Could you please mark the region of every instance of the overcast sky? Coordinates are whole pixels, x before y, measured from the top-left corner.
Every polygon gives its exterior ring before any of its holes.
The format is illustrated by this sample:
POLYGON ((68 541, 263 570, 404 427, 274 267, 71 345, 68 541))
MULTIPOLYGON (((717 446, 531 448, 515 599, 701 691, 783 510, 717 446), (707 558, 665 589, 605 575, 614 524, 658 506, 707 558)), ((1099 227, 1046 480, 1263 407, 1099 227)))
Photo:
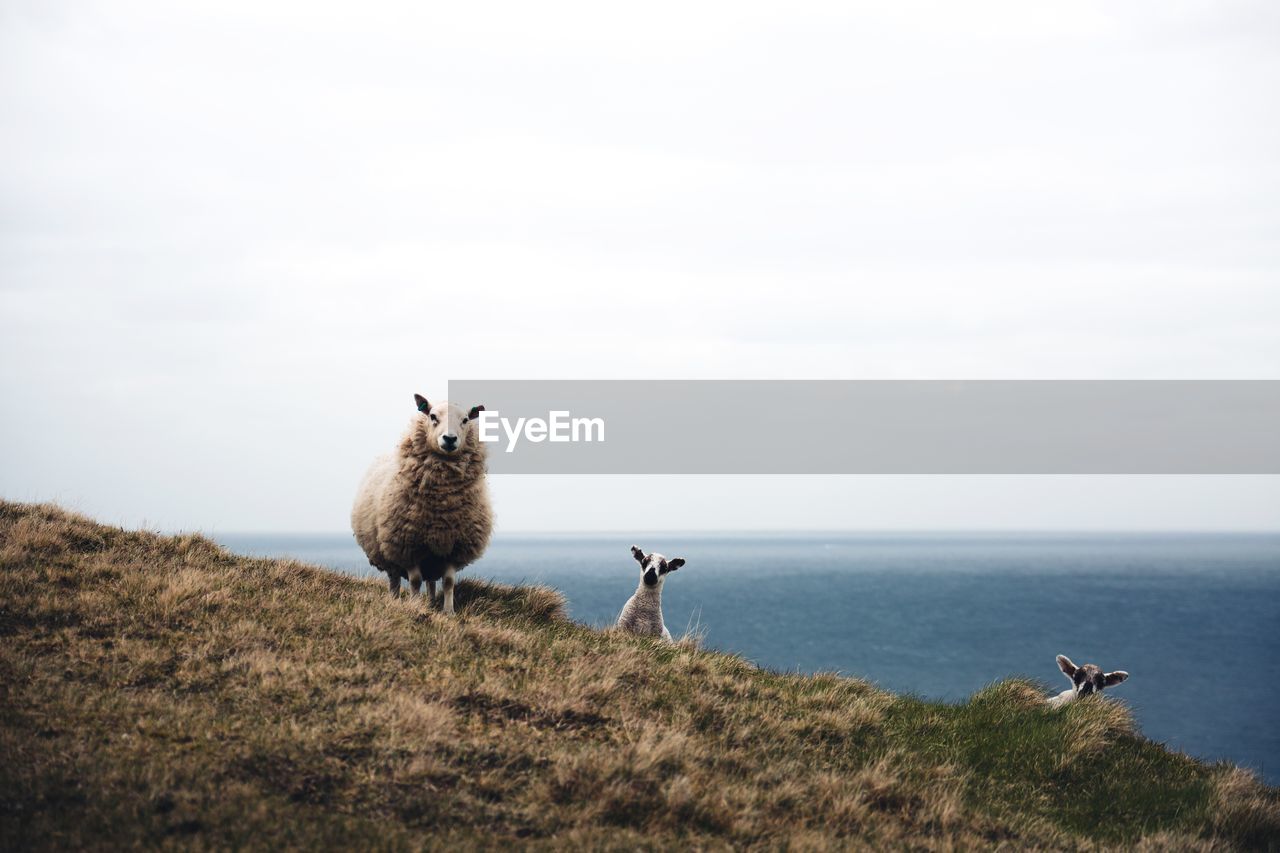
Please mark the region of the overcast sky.
MULTIPOLYGON (((371 457, 389 448, 412 412, 412 392, 439 397, 449 378, 1280 378, 1280 6, 1270 2, 730 3, 471 3, 39 2, 0 4, 0 496, 56 500, 114 522, 200 530, 344 530, 355 485, 371 457)), ((1083 478, 686 478, 675 484, 642 478, 494 478, 500 529, 1280 528, 1280 478, 1083 478)))

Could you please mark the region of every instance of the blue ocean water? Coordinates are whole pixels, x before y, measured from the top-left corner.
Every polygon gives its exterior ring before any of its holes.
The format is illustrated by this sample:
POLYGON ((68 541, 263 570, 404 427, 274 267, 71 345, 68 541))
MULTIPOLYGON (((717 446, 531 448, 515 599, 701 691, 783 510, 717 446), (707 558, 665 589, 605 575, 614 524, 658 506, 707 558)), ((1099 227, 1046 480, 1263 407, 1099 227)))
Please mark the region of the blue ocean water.
MULTIPOLYGON (((664 587, 664 614, 673 635, 699 627, 708 646, 737 653, 764 666, 786 671, 835 671, 868 679, 888 689, 943 700, 961 700, 994 680, 1015 675, 1039 679, 1054 694, 1069 685, 1053 663, 1056 654, 1132 673, 1129 681, 1107 693, 1131 706, 1145 736, 1201 758, 1230 760, 1259 771, 1271 784, 1280 783, 1280 633, 1280 535, 1260 534, 910 534, 697 535, 671 534, 636 538, 640 546, 689 561, 664 587)), ((572 618, 595 626, 610 625, 640 578, 625 535, 498 536, 483 559, 467 569, 464 576, 555 586, 567 596, 572 618)), ((374 573, 349 535, 321 536, 224 535, 215 538, 237 553, 296 558, 360 575, 374 573)))

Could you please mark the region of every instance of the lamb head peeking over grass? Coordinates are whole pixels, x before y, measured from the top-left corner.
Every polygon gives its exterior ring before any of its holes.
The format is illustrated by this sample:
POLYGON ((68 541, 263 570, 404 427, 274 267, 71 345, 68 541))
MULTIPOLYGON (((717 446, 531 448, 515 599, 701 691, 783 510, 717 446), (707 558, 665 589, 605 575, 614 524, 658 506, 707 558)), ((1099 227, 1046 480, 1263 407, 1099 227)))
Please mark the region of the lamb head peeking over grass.
POLYGON ((1071 688, 1046 700, 1050 706, 1057 707, 1095 693, 1101 694, 1104 688, 1117 685, 1129 677, 1129 672, 1117 671, 1105 673, 1097 666, 1092 664, 1077 666, 1066 655, 1058 655, 1056 659, 1059 669, 1073 682, 1071 688))
POLYGON ((669 641, 673 638, 663 622, 661 604, 661 590, 666 575, 678 569, 686 563, 682 558, 668 559, 656 552, 647 555, 638 547, 633 545, 631 549, 633 556, 641 565, 641 579, 636 591, 626 603, 617 621, 617 626, 631 633, 646 636, 659 636, 669 641))
POLYGON ((455 573, 479 558, 486 549, 492 529, 492 516, 485 478, 485 450, 474 425, 483 405, 466 411, 446 401, 432 405, 422 396, 414 394, 418 410, 394 453, 377 458, 362 481, 352 511, 352 529, 371 565, 388 575, 391 594, 399 595, 401 578, 408 577, 413 594, 419 594, 424 578, 434 603, 436 581, 443 579, 443 612, 453 614, 455 573))

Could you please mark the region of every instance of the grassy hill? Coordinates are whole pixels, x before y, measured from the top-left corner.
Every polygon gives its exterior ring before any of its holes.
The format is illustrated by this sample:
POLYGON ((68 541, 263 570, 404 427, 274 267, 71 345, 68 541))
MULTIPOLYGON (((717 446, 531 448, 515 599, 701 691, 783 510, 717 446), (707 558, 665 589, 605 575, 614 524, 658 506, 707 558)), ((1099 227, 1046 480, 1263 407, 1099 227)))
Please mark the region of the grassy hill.
POLYGON ((0 503, 0 849, 174 845, 208 847, 346 846, 394 849, 455 845, 626 848, 723 847, 1096 847, 1262 848, 1280 846, 1280 795, 1233 766, 1202 764, 1141 738, 1122 704, 1092 699, 1055 712, 1043 708, 1041 687, 1021 680, 996 684, 957 706, 888 694, 854 678, 774 674, 733 656, 599 632, 564 620, 560 595, 550 589, 460 583, 457 618, 446 618, 414 599, 390 600, 384 585, 293 562, 234 557, 197 535, 170 537, 103 526, 52 506, 0 503))

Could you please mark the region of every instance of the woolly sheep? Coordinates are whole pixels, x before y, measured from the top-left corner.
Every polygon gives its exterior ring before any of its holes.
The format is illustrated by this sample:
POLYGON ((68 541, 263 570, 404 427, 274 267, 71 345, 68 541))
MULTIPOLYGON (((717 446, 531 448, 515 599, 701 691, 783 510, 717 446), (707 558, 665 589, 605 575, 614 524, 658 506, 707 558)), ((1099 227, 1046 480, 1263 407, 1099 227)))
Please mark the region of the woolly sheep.
POLYGON ((468 413, 447 401, 431 405, 423 396, 414 394, 418 410, 394 453, 376 458, 359 487, 351 518, 354 535, 372 566, 387 574, 392 595, 399 596, 401 579, 408 577, 413 594, 420 594, 422 579, 427 579, 429 596, 434 603, 437 580, 443 579, 443 612, 454 613, 455 573, 479 558, 487 547, 492 529, 492 514, 485 481, 485 450, 473 426, 483 406, 474 406, 468 413))
POLYGON ((661 588, 667 574, 677 570, 686 563, 683 558, 667 559, 657 552, 646 555, 639 547, 633 545, 631 549, 633 557, 641 564, 642 574, 637 590, 625 604, 617 622, 618 627, 629 632, 645 636, 659 636, 669 641, 673 638, 663 622, 661 604, 661 588))

